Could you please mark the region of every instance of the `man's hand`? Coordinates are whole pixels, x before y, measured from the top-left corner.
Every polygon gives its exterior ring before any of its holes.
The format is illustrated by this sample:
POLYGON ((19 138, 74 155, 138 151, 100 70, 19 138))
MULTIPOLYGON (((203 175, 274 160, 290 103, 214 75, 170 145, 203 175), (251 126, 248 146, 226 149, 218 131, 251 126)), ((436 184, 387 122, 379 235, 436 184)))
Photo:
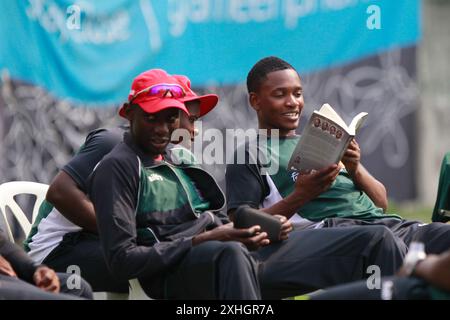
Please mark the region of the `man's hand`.
MULTIPOLYGON (((422 261, 418 262, 413 272, 414 276, 422 278, 431 284, 446 291, 450 291, 450 251, 447 251, 438 255, 434 254, 430 254, 422 261)), ((398 276, 406 276, 405 268, 403 266, 397 273, 398 276)))
POLYGON ((352 139, 348 146, 348 147, 343 156, 341 160, 350 176, 353 178, 360 164, 361 154, 360 148, 358 143, 357 143, 355 139, 352 139))
POLYGON ((51 269, 45 266, 41 266, 36 269, 36 270, 33 276, 33 280, 37 287, 45 291, 56 293, 58 293, 60 289, 60 285, 59 280, 55 272, 51 269))
POLYGON ((293 229, 292 223, 284 216, 280 215, 274 215, 274 217, 278 218, 282 224, 280 234, 279 240, 286 240, 288 239, 288 235, 293 229))
POLYGON ((255 250, 270 243, 266 232, 260 232, 261 230, 260 226, 253 226, 249 228, 240 229, 236 229, 233 227, 233 223, 228 223, 228 224, 220 226, 214 229, 207 231, 196 236, 192 239, 192 243, 194 246, 206 241, 216 240, 219 241, 237 241, 242 243, 247 246, 250 250, 255 250))
POLYGON ((301 198, 304 204, 314 199, 329 188, 339 173, 339 169, 338 165, 334 164, 323 169, 309 173, 301 173, 299 174, 295 183, 295 188, 296 196, 301 198))
POLYGON ((13 269, 11 265, 4 257, 0 255, 0 274, 1 274, 12 277, 17 277, 17 275, 13 269))

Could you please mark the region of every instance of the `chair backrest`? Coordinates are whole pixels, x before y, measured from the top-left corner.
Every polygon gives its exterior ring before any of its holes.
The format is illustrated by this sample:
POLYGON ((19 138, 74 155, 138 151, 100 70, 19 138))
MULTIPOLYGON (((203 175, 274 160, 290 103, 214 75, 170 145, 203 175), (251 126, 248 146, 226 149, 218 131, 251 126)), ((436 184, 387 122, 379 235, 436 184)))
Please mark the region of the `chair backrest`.
POLYGON ((31 226, 38 214, 39 208, 45 198, 49 185, 40 183, 24 181, 14 181, 12 182, 7 182, 0 185, 0 211, 5 222, 6 230, 5 230, 10 240, 14 242, 14 240, 11 228, 8 222, 6 208, 8 207, 11 211, 13 215, 17 220, 26 236, 30 232, 31 226), (21 194, 30 194, 36 196, 36 198, 31 218, 31 222, 27 217, 27 216, 17 202, 14 197, 21 194))

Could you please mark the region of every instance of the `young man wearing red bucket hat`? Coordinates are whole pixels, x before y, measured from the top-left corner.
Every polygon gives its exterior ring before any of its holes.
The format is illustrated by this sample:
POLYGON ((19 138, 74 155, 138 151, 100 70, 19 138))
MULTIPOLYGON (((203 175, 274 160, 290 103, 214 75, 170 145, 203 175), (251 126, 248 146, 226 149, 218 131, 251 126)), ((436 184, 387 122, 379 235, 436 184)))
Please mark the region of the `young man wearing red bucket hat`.
POLYGON ((137 278, 148 295, 154 298, 175 299, 258 299, 262 297, 281 298, 363 277, 367 266, 374 264, 381 265, 386 257, 391 261, 383 266, 383 273, 394 272, 396 262, 400 263, 401 256, 390 233, 380 227, 371 228, 372 232, 362 228, 311 230, 289 233, 293 227, 281 216, 282 228, 279 237, 281 241, 271 245, 266 232, 261 232, 259 225, 241 229, 234 228, 221 213, 225 205, 224 195, 212 177, 202 169, 192 164, 176 165, 172 162, 171 152, 167 148, 171 132, 176 128, 176 118, 181 111, 185 111, 181 100, 186 96, 166 78, 156 81, 142 81, 140 90, 133 92, 129 103, 122 108, 121 112, 130 122, 130 132, 125 134, 124 141, 117 145, 98 165, 91 176, 88 187, 90 197, 94 205, 98 224, 100 238, 107 264, 115 277, 123 280, 137 278), (364 246, 344 242, 348 232, 364 246), (319 243, 324 235, 329 243, 319 243))
MULTIPOLYGON (((117 281, 111 274, 104 261, 97 233, 97 227, 94 209, 92 203, 86 195, 87 179, 97 163, 121 141, 128 127, 124 127, 96 129, 88 134, 83 145, 74 157, 64 166, 51 183, 46 197, 48 201, 44 201, 33 227, 25 242, 25 249, 36 262, 47 264, 60 272, 65 272, 70 265, 79 265, 82 274, 92 286, 94 291, 128 292, 128 281, 117 281)), ((180 128, 187 130, 188 135, 194 136, 193 122, 214 108, 218 100, 216 95, 197 96, 190 88, 190 80, 184 76, 176 76, 175 84, 180 84, 186 94, 182 99, 188 110, 192 110, 190 117, 182 111, 180 119, 180 128)), ((163 70, 153 72, 167 74, 163 70)), ((181 149, 184 154, 188 154, 187 150, 181 149)), ((133 93, 128 97, 132 99, 133 93)))
POLYGON ((215 229, 214 237, 226 237, 255 245, 265 242, 265 233, 255 235, 258 227, 239 230, 221 226, 222 222, 217 214, 225 205, 224 195, 210 175, 198 167, 192 166, 178 167, 172 163, 170 150, 166 150, 172 133, 177 127, 180 112, 188 113, 185 106, 186 92, 173 78, 152 70, 140 75, 134 80, 128 103, 121 108, 119 114, 130 121, 130 131, 124 135, 124 141, 118 144, 100 163, 93 172, 89 189, 89 194, 95 208, 100 238, 107 264, 116 278, 125 280, 138 277, 146 293, 155 298, 242 298, 255 299, 260 298, 255 264, 242 253, 238 242, 205 241, 206 237, 195 237, 204 230, 215 229), (220 274, 219 288, 215 288, 216 276, 212 267, 220 265, 223 270, 220 274))

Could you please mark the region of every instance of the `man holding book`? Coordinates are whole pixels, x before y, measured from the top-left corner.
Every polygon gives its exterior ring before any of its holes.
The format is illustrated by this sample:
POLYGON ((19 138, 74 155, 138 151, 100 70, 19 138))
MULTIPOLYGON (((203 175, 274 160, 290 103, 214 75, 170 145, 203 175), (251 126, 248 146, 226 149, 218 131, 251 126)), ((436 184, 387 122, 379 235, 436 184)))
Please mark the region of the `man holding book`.
MULTIPOLYGON (((267 144, 268 150, 261 150, 262 146, 258 146, 258 155, 270 153, 270 161, 277 161, 279 169, 276 173, 266 174, 263 163, 267 163, 266 159, 251 164, 249 159, 254 159, 248 144, 244 145, 247 163, 242 164, 234 163, 227 166, 226 177, 228 212, 231 216, 240 205, 246 204, 272 214, 285 215, 299 228, 308 228, 382 225, 387 227, 393 231, 399 243, 408 246, 414 240, 424 242, 428 253, 441 253, 450 247, 450 225, 439 223, 424 224, 418 221, 405 220, 398 216, 384 214, 388 204, 386 189, 383 184, 371 175, 360 162, 360 147, 354 139, 350 142, 339 163, 307 173, 299 173, 289 169, 288 163, 300 138, 295 132, 299 124, 300 115, 304 105, 301 81, 297 72, 290 64, 276 57, 268 57, 257 62, 250 71, 247 78, 247 85, 250 104, 257 114, 260 129, 267 129, 270 136, 274 129, 279 131, 279 149, 271 148, 270 138, 267 144)), ((238 149, 235 154, 243 151, 238 149)))

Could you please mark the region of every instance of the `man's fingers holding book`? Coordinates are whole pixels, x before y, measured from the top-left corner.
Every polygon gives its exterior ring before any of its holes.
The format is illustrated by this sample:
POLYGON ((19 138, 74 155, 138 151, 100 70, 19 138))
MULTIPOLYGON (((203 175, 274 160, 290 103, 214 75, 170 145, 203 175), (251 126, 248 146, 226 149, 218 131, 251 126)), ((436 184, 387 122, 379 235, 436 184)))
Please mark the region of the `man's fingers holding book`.
POLYGON ((352 176, 354 175, 358 168, 360 162, 361 154, 359 146, 355 140, 352 140, 343 156, 342 161, 345 166, 348 173, 352 176))
POLYGON ((356 158, 359 160, 361 152, 360 149, 359 144, 353 139, 348 146, 346 151, 345 151, 343 159, 344 158, 356 158))
POLYGON ((320 170, 315 173, 317 179, 324 183, 332 183, 336 178, 338 174, 340 169, 338 165, 334 164, 320 170))
POLYGON ((355 139, 352 139, 349 144, 348 148, 354 150, 358 150, 359 152, 360 148, 359 145, 355 139))

